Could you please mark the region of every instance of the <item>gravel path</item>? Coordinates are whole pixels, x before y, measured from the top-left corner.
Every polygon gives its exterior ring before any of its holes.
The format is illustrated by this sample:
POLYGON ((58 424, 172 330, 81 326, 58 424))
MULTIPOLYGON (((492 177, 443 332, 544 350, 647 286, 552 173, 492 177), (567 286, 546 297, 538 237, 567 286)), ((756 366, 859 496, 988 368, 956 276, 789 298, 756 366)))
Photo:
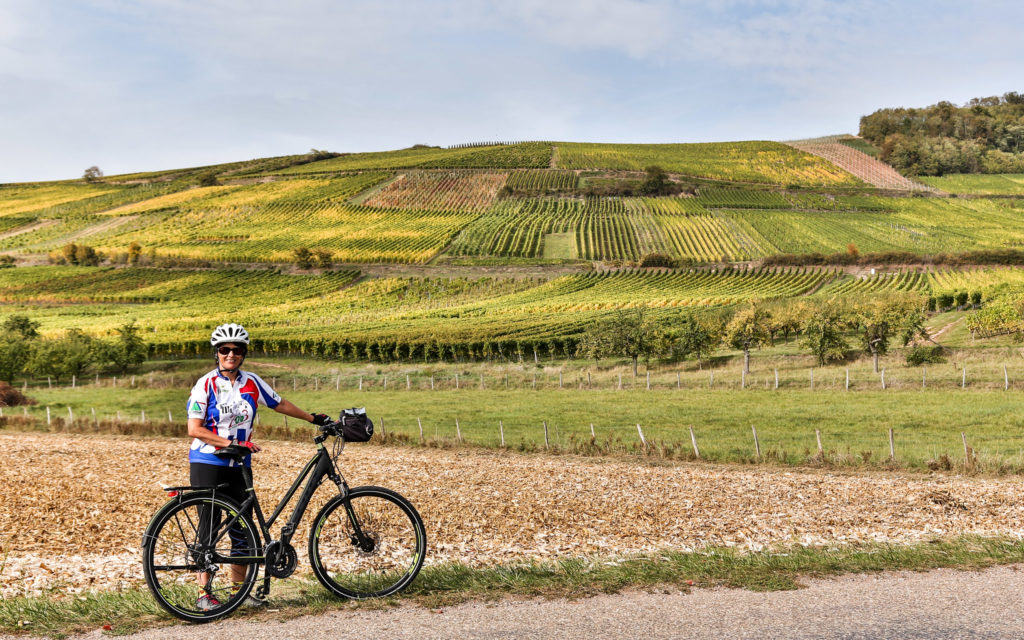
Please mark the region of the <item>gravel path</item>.
MULTIPOLYGON (((873 542, 909 543, 962 534, 1024 536, 1024 511, 1017 478, 983 478, 876 472, 864 473, 705 464, 646 465, 633 462, 462 449, 443 450, 351 445, 338 462, 352 484, 388 485, 413 500, 427 525, 428 564, 458 560, 478 566, 552 559, 562 556, 613 556, 664 549, 695 550, 709 544, 756 550, 773 545, 836 545, 873 542)), ((0 596, 40 595, 53 587, 70 596, 84 589, 118 589, 142 584, 138 541, 152 513, 166 500, 159 483, 178 484, 187 478, 186 439, 3 433, 0 438, 4 459, 0 471, 0 549, 7 559, 0 573, 0 596)), ((269 442, 254 463, 257 486, 266 504, 283 493, 314 450, 308 443, 269 442)), ((294 540, 304 568, 307 523, 332 491, 320 490, 294 540)))
MULTIPOLYGON (((1024 593, 1024 578, 1017 567, 1001 567, 979 572, 940 570, 924 573, 894 573, 814 581, 804 590, 764 593, 727 589, 699 590, 692 593, 628 593, 571 601, 514 601, 468 604, 437 611, 410 606, 384 611, 340 612, 279 622, 254 622, 228 621, 200 626, 175 626, 126 637, 131 639, 202 640, 233 638, 291 640, 360 638, 416 639, 445 638, 483 639, 488 638, 635 639, 721 638, 759 640, 765 638, 919 639, 1020 638, 1024 629, 1024 610, 1019 606, 1024 593)), ((77 638, 96 640, 105 637, 98 631, 77 638)))

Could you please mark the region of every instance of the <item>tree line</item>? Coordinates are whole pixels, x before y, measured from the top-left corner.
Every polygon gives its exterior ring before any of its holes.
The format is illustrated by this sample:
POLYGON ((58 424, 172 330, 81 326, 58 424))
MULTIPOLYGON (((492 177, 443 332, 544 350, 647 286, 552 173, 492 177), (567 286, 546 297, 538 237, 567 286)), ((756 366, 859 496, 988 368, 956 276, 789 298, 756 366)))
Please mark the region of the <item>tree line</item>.
POLYGON ((34 378, 50 377, 57 381, 70 380, 73 376, 80 378, 92 372, 113 371, 124 374, 137 370, 147 357, 148 346, 140 334, 140 328, 132 321, 118 327, 112 339, 94 338, 75 328, 67 330, 63 336, 55 338, 43 338, 38 331, 40 324, 23 315, 11 315, 0 326, 0 380, 13 383, 17 377, 34 378))
MULTIPOLYGON (((615 316, 588 328, 579 341, 577 354, 589 358, 630 357, 635 375, 641 358, 649 365, 653 358, 695 359, 699 365, 719 348, 729 347, 742 351, 744 359, 743 370, 749 373, 751 350, 774 345, 777 339, 789 340, 791 335, 823 365, 862 353, 871 355, 877 373, 879 357, 886 354, 895 340, 907 345, 928 340, 922 301, 918 295, 851 302, 835 299, 814 303, 803 302, 772 308, 760 302, 753 302, 729 314, 689 312, 672 324, 657 320, 646 308, 616 311, 615 316)), ((932 360, 939 354, 932 348, 920 347, 908 354, 908 362, 918 363, 932 360)))
POLYGON ((1009 92, 1001 96, 975 98, 962 106, 943 101, 925 108, 885 108, 861 118, 859 135, 879 147, 881 159, 906 175, 942 175, 948 173, 1024 173, 1024 93, 1009 92))

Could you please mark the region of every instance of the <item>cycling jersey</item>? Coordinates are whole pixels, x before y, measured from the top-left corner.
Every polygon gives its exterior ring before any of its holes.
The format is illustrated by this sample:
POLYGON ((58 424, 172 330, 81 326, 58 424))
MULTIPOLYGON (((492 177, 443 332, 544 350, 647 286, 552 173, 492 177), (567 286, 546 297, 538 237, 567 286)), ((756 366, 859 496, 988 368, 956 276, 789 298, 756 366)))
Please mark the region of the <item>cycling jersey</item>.
MULTIPOLYGON (((282 399, 268 384, 255 374, 240 370, 234 384, 217 369, 200 378, 192 390, 188 401, 187 414, 189 419, 199 419, 203 421, 202 426, 226 438, 234 438, 241 444, 251 439, 257 407, 261 405, 274 409, 282 399)), ((196 438, 190 446, 189 462, 225 466, 238 466, 234 460, 224 460, 213 454, 217 448, 196 438)), ((250 456, 246 456, 243 464, 250 467, 250 456)))

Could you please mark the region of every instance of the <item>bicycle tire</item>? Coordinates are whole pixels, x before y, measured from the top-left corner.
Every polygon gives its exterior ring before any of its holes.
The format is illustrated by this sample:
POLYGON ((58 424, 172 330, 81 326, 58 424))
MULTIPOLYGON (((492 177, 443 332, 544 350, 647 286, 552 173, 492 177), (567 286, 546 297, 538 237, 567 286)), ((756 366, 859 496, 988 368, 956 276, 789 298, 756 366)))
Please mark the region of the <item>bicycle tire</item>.
POLYGON ((426 535, 422 519, 411 503, 398 493, 382 487, 362 486, 350 490, 347 496, 336 496, 324 506, 313 521, 309 538, 309 558, 317 579, 329 590, 339 596, 357 600, 389 596, 408 586, 421 570, 426 553, 426 535), (346 505, 350 504, 364 536, 372 545, 360 548, 346 505))
MULTIPOLYGON (((198 584, 199 565, 191 548, 199 550, 199 518, 204 508, 215 514, 219 510, 232 516, 240 511, 240 505, 228 498, 214 495, 210 492, 194 492, 172 500, 163 506, 154 516, 143 537, 143 565, 145 578, 149 589, 160 606, 174 616, 186 621, 199 623, 212 621, 228 615, 245 601, 257 580, 259 564, 246 564, 246 577, 237 590, 231 582, 229 563, 222 563, 209 579, 206 589, 198 584), (197 600, 204 592, 216 598, 221 603, 208 610, 198 609, 197 600)), ((249 556, 262 554, 258 532, 249 516, 243 513, 235 533, 240 539, 238 553, 249 556)), ((232 543, 226 529, 212 543, 211 547, 226 556, 231 555, 232 543)))

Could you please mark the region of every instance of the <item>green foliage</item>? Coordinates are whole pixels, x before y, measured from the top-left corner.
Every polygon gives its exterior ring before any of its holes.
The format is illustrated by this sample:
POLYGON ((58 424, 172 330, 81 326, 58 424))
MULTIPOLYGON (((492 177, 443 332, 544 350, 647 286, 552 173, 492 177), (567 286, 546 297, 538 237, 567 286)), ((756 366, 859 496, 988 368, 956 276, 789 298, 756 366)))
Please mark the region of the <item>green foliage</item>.
POLYGON ((652 358, 665 353, 668 345, 666 332, 662 326, 654 320, 646 308, 642 307, 625 311, 617 310, 612 318, 602 323, 593 330, 595 335, 588 343, 600 345, 597 352, 606 355, 629 357, 632 361, 634 375, 637 375, 637 365, 640 357, 644 357, 647 362, 652 358))
POLYGON ((720 322, 707 317, 699 317, 693 313, 688 313, 682 318, 675 335, 675 353, 683 358, 693 356, 698 362, 698 366, 702 366, 702 359, 713 353, 717 345, 721 342, 724 329, 724 325, 720 322))
POLYGON ((905 356, 907 366, 921 366, 925 364, 941 363, 945 362, 944 353, 944 349, 939 345, 920 345, 913 347, 905 356))
POLYGON ((894 108, 882 109, 861 118, 860 135, 881 148, 880 157, 905 174, 912 175, 939 176, 948 173, 1017 173, 1024 171, 1024 108, 1017 101, 1019 94, 1011 92, 999 97, 976 98, 960 107, 944 101, 925 108, 894 108))
POLYGON ((83 181, 90 183, 99 181, 103 176, 103 172, 98 168, 100 167, 94 165, 87 168, 83 173, 83 181))
POLYGON ((28 316, 15 314, 6 318, 2 325, 3 332, 14 334, 25 340, 31 340, 37 338, 39 334, 38 330, 40 326, 39 322, 31 320, 28 316))
POLYGON ((22 374, 32 354, 30 341, 17 332, 5 331, 0 333, 0 381, 13 382, 17 376, 22 374))
POLYGON ((201 187, 207 187, 218 186, 221 184, 218 178, 216 171, 209 171, 199 174, 196 180, 196 184, 201 187))
POLYGON ((140 334, 140 329, 134 319, 116 329, 118 336, 116 340, 108 345, 104 355, 122 375, 138 368, 145 360, 149 349, 140 334))
POLYGON ((805 322, 802 331, 802 345, 808 348, 822 366, 831 361, 844 359, 846 351, 849 347, 844 336, 844 331, 847 326, 847 320, 843 311, 837 302, 833 300, 818 306, 811 313, 805 322))
POLYGON ((310 269, 313 265, 313 253, 306 247, 297 247, 292 251, 296 265, 302 269, 310 269))
POLYGON ((736 312, 726 326, 723 339, 726 343, 734 348, 742 350, 744 354, 744 371, 749 373, 750 349, 768 345, 771 339, 771 313, 755 300, 751 305, 736 312))

